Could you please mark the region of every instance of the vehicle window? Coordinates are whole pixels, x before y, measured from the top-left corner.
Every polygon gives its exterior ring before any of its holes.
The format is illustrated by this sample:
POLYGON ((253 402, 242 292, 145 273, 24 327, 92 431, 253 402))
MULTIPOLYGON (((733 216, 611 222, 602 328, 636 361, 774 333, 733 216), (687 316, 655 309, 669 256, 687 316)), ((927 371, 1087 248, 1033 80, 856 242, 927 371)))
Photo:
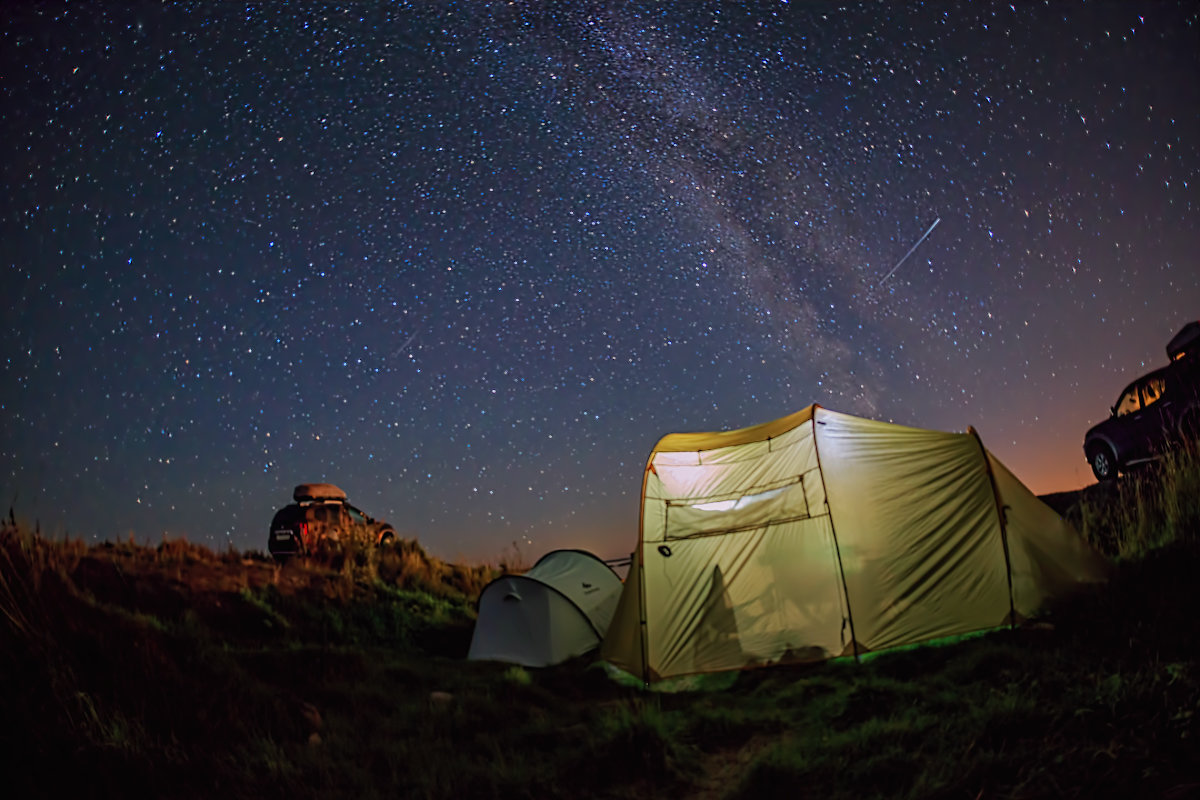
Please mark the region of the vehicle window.
POLYGON ((1137 411, 1141 408, 1140 401, 1138 396, 1137 387, 1133 387, 1123 394, 1116 407, 1116 416, 1122 416, 1137 411))
POLYGON ((316 506, 314 510, 314 516, 317 521, 329 524, 336 524, 340 522, 339 508, 335 505, 329 504, 316 506))
POLYGON ((347 510, 353 523, 366 524, 366 517, 356 508, 348 506, 347 510))
POLYGON ((1147 380, 1142 385, 1142 389, 1143 407, 1148 407, 1159 399, 1163 394, 1165 380, 1161 377, 1156 377, 1147 380))

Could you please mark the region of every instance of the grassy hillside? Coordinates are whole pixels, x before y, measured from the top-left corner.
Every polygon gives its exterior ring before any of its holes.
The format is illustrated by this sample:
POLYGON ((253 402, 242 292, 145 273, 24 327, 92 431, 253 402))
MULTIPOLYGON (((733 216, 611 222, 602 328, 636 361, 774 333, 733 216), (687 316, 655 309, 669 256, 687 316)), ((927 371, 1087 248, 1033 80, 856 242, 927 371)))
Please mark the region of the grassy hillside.
POLYGON ((409 542, 393 550, 330 554, 325 560, 277 566, 256 555, 217 554, 180 541, 153 547, 48 542, 9 520, 0 531, 0 739, 11 796, 330 797, 777 797, 799 793, 836 797, 998 797, 1193 796, 1200 793, 1200 664, 1196 658, 1200 523, 1200 474, 1194 454, 1178 453, 1155 471, 1057 503, 1118 565, 1110 584, 1052 607, 1040 626, 885 654, 868 660, 710 676, 654 693, 623 686, 586 660, 543 671, 465 662, 476 595, 492 571, 440 563, 409 542))

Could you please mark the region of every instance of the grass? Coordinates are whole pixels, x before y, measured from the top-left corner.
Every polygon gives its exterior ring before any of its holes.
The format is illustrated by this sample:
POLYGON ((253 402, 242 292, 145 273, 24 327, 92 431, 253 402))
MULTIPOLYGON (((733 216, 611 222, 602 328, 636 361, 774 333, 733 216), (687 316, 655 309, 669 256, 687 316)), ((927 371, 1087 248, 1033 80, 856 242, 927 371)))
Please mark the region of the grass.
POLYGON ((1105 554, 1118 560, 1135 559, 1176 541, 1194 538, 1200 521, 1200 443, 1188 442, 1166 450, 1159 459, 1124 476, 1121 480, 1098 484, 1084 490, 1079 500, 1064 509, 1066 516, 1084 536, 1105 554))
POLYGON ((390 549, 324 553, 322 558, 280 566, 254 554, 216 553, 179 540, 146 546, 48 541, 9 519, 0 529, 0 749, 13 767, 5 772, 7 796, 336 797, 645 797, 760 798, 810 794, 835 798, 1193 796, 1200 793, 1200 662, 1196 658, 1200 523, 1200 458, 1181 449, 1156 468, 1113 486, 1090 489, 1065 511, 1095 545, 1118 562, 1110 583, 1053 605, 1039 627, 990 633, 953 644, 885 652, 861 663, 839 662, 706 676, 668 693, 623 686, 586 659, 543 670, 465 661, 478 592, 494 572, 433 560, 412 542, 390 549))

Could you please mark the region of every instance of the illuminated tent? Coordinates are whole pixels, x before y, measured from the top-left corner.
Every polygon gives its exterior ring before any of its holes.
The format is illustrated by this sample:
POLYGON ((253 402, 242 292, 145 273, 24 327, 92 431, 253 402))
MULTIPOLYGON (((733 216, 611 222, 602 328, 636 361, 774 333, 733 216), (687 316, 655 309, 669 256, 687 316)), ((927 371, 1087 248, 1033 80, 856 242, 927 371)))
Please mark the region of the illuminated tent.
POLYGON ((618 607, 602 649, 602 658, 649 681, 680 675, 851 655, 1010 624, 1032 615, 1046 599, 1105 576, 1106 562, 984 448, 974 429, 964 434, 927 431, 837 413, 816 406, 756 427, 727 432, 671 434, 657 443, 645 470, 640 537, 618 607))
POLYGON ((488 584, 480 594, 477 622, 467 658, 477 660, 498 660, 536 667, 551 665, 593 650, 600 644, 608 627, 621 592, 621 581, 609 566, 592 554, 581 550, 556 550, 542 557, 532 569, 522 575, 505 575, 488 584))

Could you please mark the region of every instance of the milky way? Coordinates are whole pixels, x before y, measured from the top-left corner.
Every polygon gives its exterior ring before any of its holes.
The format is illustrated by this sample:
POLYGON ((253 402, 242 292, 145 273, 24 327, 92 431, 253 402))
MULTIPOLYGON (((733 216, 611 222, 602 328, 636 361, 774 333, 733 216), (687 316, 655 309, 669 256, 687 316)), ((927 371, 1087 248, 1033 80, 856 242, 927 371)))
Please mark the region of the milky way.
POLYGON ((753 425, 811 404, 944 431, 975 425, 990 448, 1038 492, 1087 483, 1081 438, 1131 378, 1165 360, 1165 341, 1200 309, 1197 171, 1200 166, 1200 23, 1193 3, 570 4, 555 12, 527 3, 290 4, 48 5, 8 11, 0 22, 3 174, 0 364, 0 498, 49 532, 95 537, 183 535, 212 545, 263 548, 271 515, 299 481, 332 480, 360 505, 442 554, 491 559, 515 541, 531 556, 558 545, 617 555, 633 546, 644 457, 663 433, 753 425))

